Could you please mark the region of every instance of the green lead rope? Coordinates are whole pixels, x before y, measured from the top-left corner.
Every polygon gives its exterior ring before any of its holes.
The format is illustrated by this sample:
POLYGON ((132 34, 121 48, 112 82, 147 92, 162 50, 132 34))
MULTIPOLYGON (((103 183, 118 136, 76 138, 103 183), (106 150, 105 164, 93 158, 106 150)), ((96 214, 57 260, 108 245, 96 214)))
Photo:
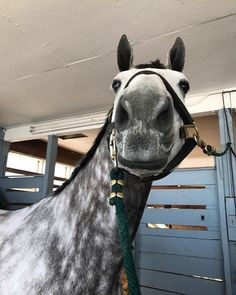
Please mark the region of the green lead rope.
POLYGON ((139 284, 136 273, 135 267, 132 250, 132 242, 130 237, 127 216, 125 211, 125 207, 123 199, 124 195, 123 191, 124 179, 123 171, 118 168, 113 168, 110 174, 112 185, 112 190, 109 202, 110 202, 110 205, 115 205, 116 209, 116 215, 119 231, 119 237, 122 254, 124 261, 124 265, 127 278, 128 282, 128 287, 129 295, 141 295, 139 284))

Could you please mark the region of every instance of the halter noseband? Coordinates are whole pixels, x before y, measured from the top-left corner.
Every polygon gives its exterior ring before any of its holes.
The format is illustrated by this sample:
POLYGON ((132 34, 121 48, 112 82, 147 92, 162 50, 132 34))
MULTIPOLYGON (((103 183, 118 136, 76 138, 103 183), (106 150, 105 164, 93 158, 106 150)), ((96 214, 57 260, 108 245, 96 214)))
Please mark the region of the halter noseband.
MULTIPOLYGON (((171 173, 174 168, 179 165, 182 160, 193 150, 200 140, 199 134, 194 121, 183 103, 177 94, 166 79, 162 76, 154 71, 148 70, 144 70, 138 72, 131 77, 126 84, 124 88, 125 89, 127 88, 132 80, 139 75, 143 74, 148 75, 157 75, 161 79, 170 95, 172 96, 174 106, 184 124, 184 125, 180 127, 180 138, 184 139, 185 142, 181 149, 177 154, 167 165, 163 171, 159 174, 148 177, 139 177, 135 175, 131 174, 134 177, 144 182, 149 181, 157 180, 162 178, 166 176, 171 173), (193 136, 189 136, 188 129, 193 129, 194 133, 193 136)), ((110 148, 111 156, 116 167, 118 167, 117 156, 117 151, 115 139, 115 133, 114 122, 112 122, 112 131, 110 135, 110 148)))

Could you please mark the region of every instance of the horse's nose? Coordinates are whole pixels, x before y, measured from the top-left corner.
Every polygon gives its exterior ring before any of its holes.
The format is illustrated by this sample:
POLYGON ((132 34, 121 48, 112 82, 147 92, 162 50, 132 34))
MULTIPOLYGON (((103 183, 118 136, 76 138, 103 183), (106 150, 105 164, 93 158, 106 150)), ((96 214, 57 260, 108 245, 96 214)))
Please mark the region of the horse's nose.
POLYGON ((163 133, 167 131, 172 127, 173 119, 173 114, 172 101, 168 96, 164 96, 151 92, 142 97, 134 93, 129 93, 121 97, 117 108, 116 115, 116 125, 118 129, 123 130, 131 127, 138 122, 142 122, 143 127, 155 129, 158 131, 163 133))

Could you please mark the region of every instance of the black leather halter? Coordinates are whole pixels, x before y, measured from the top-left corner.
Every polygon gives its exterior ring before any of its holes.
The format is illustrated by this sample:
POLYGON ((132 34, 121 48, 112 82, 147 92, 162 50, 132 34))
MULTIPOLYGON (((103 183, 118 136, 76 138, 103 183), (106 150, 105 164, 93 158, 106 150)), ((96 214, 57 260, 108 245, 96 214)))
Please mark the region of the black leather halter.
POLYGON ((173 159, 171 160, 160 174, 155 175, 147 177, 141 177, 131 174, 134 177, 142 181, 142 182, 146 182, 160 179, 166 176, 171 173, 174 168, 179 165, 186 156, 193 150, 196 145, 196 138, 187 136, 186 130, 189 126, 189 128, 194 128, 197 132, 195 125, 195 123, 185 106, 177 94, 166 79, 162 76, 154 71, 148 70, 144 70, 138 72, 132 76, 126 84, 124 88, 127 88, 132 80, 139 75, 145 74, 146 75, 157 75, 161 79, 165 86, 168 91, 172 97, 175 108, 182 120, 184 124, 180 129, 180 138, 184 138, 185 142, 181 149, 173 159))

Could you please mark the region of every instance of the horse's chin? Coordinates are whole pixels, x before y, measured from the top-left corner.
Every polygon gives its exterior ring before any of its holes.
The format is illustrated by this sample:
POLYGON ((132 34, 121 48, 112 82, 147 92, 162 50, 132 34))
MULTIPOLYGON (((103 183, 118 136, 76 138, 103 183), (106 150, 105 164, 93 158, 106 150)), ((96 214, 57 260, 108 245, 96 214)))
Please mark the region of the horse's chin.
POLYGON ((141 177, 146 177, 158 174, 160 174, 166 166, 168 162, 168 157, 163 157, 160 159, 149 161, 131 161, 124 158, 120 155, 118 155, 118 160, 119 166, 127 171, 132 174, 141 177))

